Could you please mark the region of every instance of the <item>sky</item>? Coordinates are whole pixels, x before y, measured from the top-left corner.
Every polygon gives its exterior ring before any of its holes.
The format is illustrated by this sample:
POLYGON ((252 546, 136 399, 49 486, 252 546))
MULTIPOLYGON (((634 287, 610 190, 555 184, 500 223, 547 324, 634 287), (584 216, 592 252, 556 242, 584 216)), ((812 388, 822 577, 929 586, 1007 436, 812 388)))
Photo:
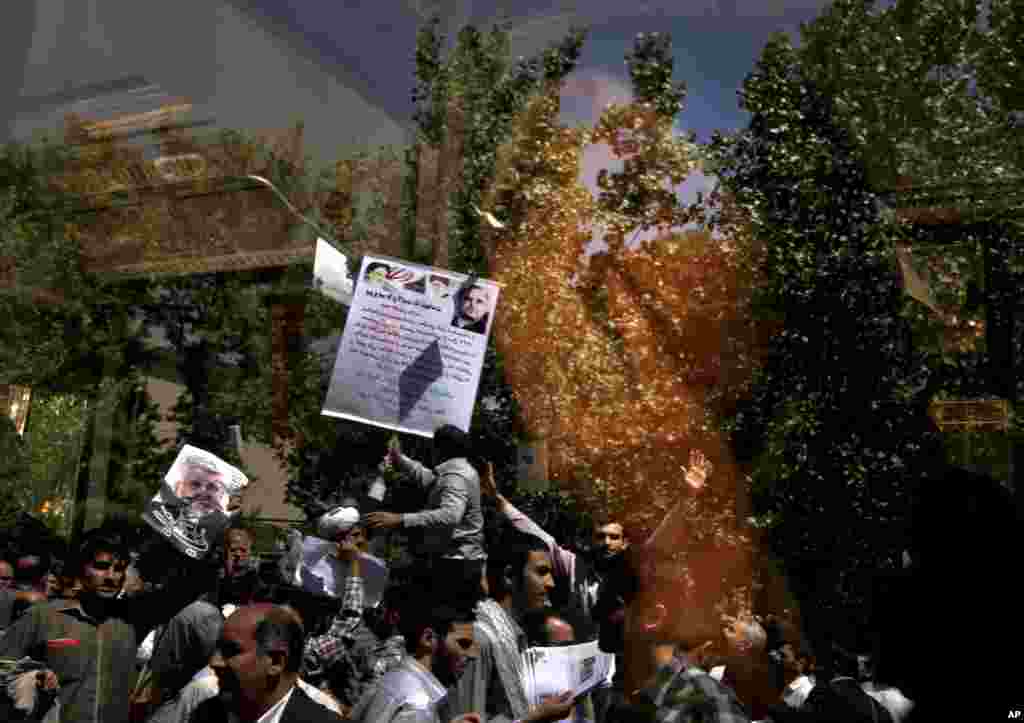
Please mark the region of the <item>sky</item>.
MULTIPOLYGON (((435 7, 452 34, 467 21, 485 29, 501 17, 502 7, 513 14, 510 30, 514 55, 528 55, 560 39, 573 21, 588 25, 590 32, 575 74, 579 79, 599 79, 626 84, 624 57, 638 32, 669 32, 672 37, 677 76, 689 85, 688 106, 680 121, 705 141, 715 128, 738 128, 746 122, 738 107, 736 93, 772 32, 779 29, 797 35, 800 22, 814 19, 825 5, 825 0, 637 0, 627 3, 604 0, 577 0, 582 12, 567 12, 554 0, 375 0, 346 0, 327 2, 320 0, 234 0, 260 7, 266 14, 303 36, 324 58, 338 63, 365 82, 377 102, 394 115, 407 117, 411 114, 410 91, 412 84, 415 34, 422 21, 414 9, 435 7)), ((587 97, 566 104, 567 108, 586 121, 587 97)))
MULTIPOLYGON (((251 4, 298 35, 329 62, 339 65, 364 95, 401 121, 411 116, 410 92, 413 80, 415 36, 423 17, 436 12, 450 36, 468 22, 484 30, 507 15, 513 56, 530 56, 560 39, 574 23, 590 28, 577 68, 567 80, 562 100, 563 118, 567 123, 593 123, 608 102, 628 102, 630 93, 624 57, 639 32, 666 32, 671 35, 676 78, 688 84, 687 103, 676 124, 681 132, 695 132, 699 142, 708 142, 714 130, 736 130, 747 124, 747 115, 739 108, 737 93, 773 31, 788 32, 798 43, 799 25, 819 16, 827 0, 637 0, 628 3, 609 0, 409 0, 346 0, 327 2, 320 0, 233 0, 251 4)), ((598 169, 616 167, 606 147, 586 150, 580 179, 593 191, 598 169)), ((714 181, 696 172, 679 191, 688 202, 712 187, 714 181)))

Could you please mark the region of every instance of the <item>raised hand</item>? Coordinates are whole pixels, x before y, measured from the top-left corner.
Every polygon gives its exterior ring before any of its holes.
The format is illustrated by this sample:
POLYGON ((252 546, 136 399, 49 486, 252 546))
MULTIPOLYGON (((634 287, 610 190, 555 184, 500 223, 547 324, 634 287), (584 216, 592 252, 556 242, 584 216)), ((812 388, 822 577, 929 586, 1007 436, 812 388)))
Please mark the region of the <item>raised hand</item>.
POLYGON ((713 471, 713 465, 706 457, 702 451, 695 448, 691 450, 689 461, 690 465, 685 477, 687 483, 693 490, 700 490, 705 486, 707 479, 713 471))
POLYGON ((481 493, 486 497, 496 499, 499 494, 494 476, 493 463, 487 462, 484 472, 481 478, 481 493))

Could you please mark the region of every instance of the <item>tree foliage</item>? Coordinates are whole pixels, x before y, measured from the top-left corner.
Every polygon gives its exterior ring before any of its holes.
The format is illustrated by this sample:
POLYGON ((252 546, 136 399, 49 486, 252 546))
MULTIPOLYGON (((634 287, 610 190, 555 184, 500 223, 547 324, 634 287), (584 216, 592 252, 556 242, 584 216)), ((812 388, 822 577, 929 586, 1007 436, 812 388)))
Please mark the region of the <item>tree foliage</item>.
POLYGON ((719 416, 742 391, 758 352, 749 306, 758 247, 737 207, 720 193, 706 210, 683 203, 675 190, 699 164, 700 153, 691 140, 672 132, 682 97, 681 85, 672 81, 672 61, 665 38, 640 36, 628 57, 636 100, 629 105, 608 107, 593 129, 564 127, 558 120, 559 84, 551 83, 529 105, 498 152, 498 171, 483 208, 495 209, 506 228, 486 230, 486 243, 494 245, 493 275, 506 286, 494 329, 506 362, 506 372, 529 432, 548 441, 550 476, 583 509, 624 521, 639 541, 674 510, 660 538, 703 601, 718 601, 751 570, 752 532, 741 520, 745 506, 737 497, 738 473, 717 429, 719 416), (601 174, 596 198, 579 181, 580 154, 589 143, 606 143, 623 163, 622 172, 601 174), (697 501, 676 506, 685 488, 683 478, 693 449, 703 450, 716 464, 710 489, 697 501), (600 229, 610 251, 585 258, 594 229, 600 229), (630 243, 631 234, 654 228, 657 237, 638 246, 630 243), (726 568, 739 576, 723 582, 726 568))
POLYGON ((716 135, 712 145, 715 170, 753 220, 754 231, 765 247, 761 304, 783 316, 783 329, 772 338, 767 358, 749 397, 729 422, 737 452, 751 465, 754 508, 769 523, 769 537, 806 602, 825 615, 840 613, 857 620, 867 595, 862 573, 895 563, 909 541, 911 498, 941 457, 941 445, 926 419, 928 367, 923 354, 914 351, 902 312, 905 302, 892 250, 898 231, 880 219, 878 197, 869 182, 858 134, 841 124, 836 108, 841 102, 823 90, 784 35, 773 36, 743 87, 740 102, 753 115, 749 127, 732 137, 716 135))
MULTIPOLYGON (((416 84, 413 95, 420 144, 441 149, 446 143, 459 149, 457 181, 442 210, 450 219, 451 269, 472 275, 485 273, 489 270, 490 240, 482 230, 478 210, 484 206, 484 197, 496 174, 498 148, 506 141, 514 124, 546 82, 559 82, 575 68, 586 33, 581 30, 571 30, 562 40, 533 57, 510 62, 508 34, 496 28, 486 34, 471 26, 463 27, 449 56, 442 53, 443 42, 436 20, 422 27, 417 42, 416 84)), ((529 439, 519 417, 517 398, 506 381, 505 361, 492 340, 486 353, 471 430, 477 455, 492 462, 502 477, 515 475, 518 443, 529 439)), ((494 212, 502 215, 505 209, 497 208, 494 212)), ((417 210, 413 205, 406 210, 411 213, 417 210)))
POLYGON ((24 443, 14 424, 7 415, 1 415, 0 420, 0 453, 4 462, 0 465, 0 491, 2 491, 2 502, 0 502, 0 527, 8 527, 21 511, 25 509, 24 502, 25 481, 31 469, 24 443))
POLYGON ((798 55, 808 79, 835 101, 835 122, 849 129, 853 141, 862 151, 870 176, 880 187, 893 187, 902 175, 917 184, 988 183, 1019 180, 1024 172, 1024 140, 1020 131, 1024 104, 1021 97, 1021 8, 1015 0, 899 0, 882 8, 876 0, 837 0, 814 22, 803 25, 798 55))

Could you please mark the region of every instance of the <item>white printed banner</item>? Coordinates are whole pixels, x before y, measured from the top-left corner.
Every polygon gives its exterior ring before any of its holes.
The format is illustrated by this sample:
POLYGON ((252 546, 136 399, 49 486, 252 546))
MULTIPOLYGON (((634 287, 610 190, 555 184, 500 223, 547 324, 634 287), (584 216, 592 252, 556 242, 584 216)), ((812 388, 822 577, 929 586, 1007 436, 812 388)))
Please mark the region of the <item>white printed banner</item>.
POLYGON ((389 258, 365 255, 330 381, 322 414, 359 421, 394 430, 430 437, 438 426, 451 424, 468 431, 499 290, 495 283, 389 258))
POLYGON ((575 697, 582 696, 598 686, 610 684, 615 674, 615 662, 614 655, 601 652, 597 641, 566 646, 534 647, 523 652, 523 680, 528 702, 532 707, 568 691, 575 697))

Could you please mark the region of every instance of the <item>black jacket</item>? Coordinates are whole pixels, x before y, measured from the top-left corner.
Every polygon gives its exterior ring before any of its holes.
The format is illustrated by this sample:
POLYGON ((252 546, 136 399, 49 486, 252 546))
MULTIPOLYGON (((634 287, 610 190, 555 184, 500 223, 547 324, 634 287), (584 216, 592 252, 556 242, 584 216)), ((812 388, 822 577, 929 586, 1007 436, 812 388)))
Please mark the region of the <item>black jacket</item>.
MULTIPOLYGON (((315 702, 297 686, 293 691, 290 699, 283 712, 280 723, 336 723, 343 719, 335 713, 315 702)), ((203 702, 195 710, 190 718, 188 723, 226 723, 229 719, 227 711, 219 697, 214 697, 203 702)))
POLYGON ((807 720, 835 723, 893 723, 892 717, 884 707, 865 692, 859 682, 851 678, 837 678, 829 684, 819 684, 814 687, 799 712, 806 715, 807 720))

